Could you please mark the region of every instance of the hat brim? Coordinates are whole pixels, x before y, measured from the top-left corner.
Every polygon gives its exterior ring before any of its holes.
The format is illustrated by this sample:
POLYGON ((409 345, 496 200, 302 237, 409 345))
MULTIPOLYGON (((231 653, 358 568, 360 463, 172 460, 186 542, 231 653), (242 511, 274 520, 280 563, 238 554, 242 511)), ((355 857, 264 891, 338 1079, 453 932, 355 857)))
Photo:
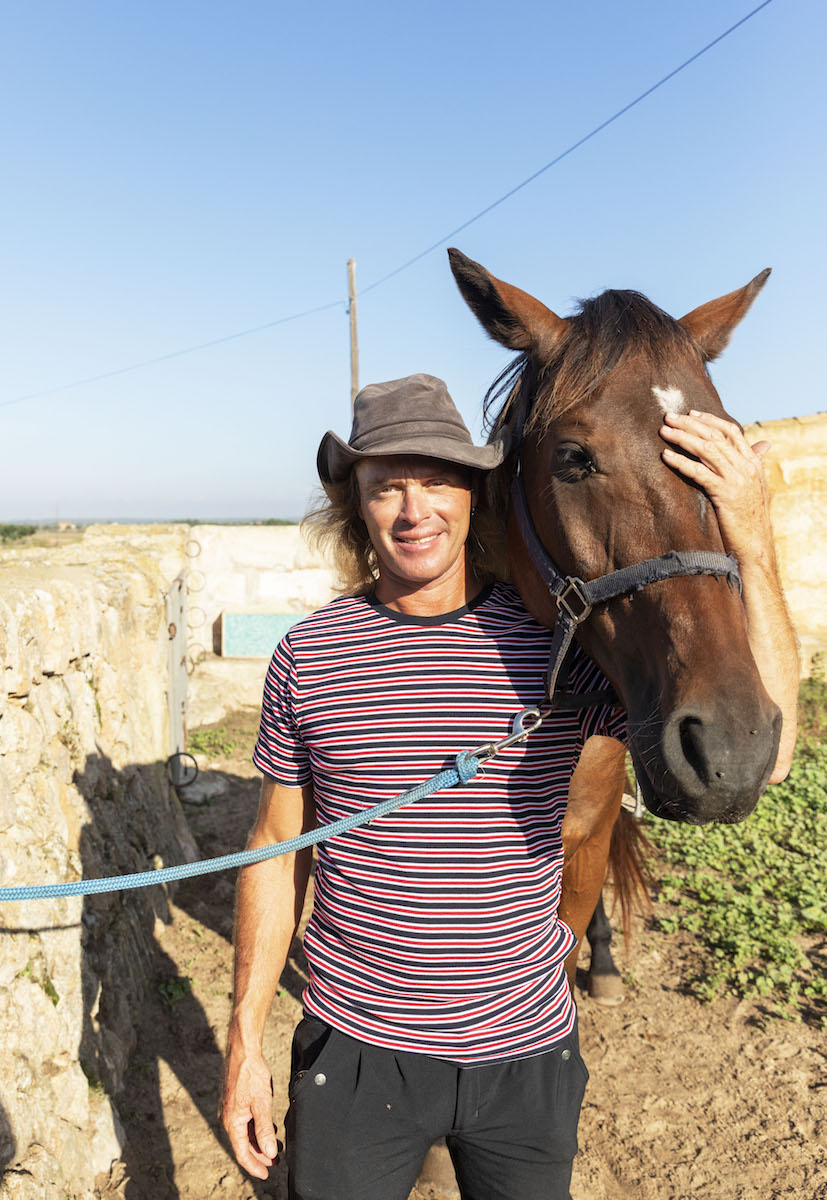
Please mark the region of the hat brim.
POLYGON ((321 440, 317 456, 318 473, 323 484, 344 482, 354 464, 367 459, 399 455, 413 455, 445 461, 477 470, 489 471, 502 464, 507 453, 509 440, 508 431, 504 431, 491 443, 478 447, 471 443, 467 444, 449 437, 442 438, 431 433, 418 438, 414 434, 390 441, 370 451, 357 451, 332 431, 328 431, 321 440))

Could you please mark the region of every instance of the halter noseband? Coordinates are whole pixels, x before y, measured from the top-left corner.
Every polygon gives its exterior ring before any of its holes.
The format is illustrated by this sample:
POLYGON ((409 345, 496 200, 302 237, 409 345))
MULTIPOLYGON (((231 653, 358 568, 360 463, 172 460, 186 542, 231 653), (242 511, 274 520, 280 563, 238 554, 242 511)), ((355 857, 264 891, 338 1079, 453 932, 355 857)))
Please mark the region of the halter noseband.
POLYGON ((557 603, 558 613, 552 638, 546 682, 548 706, 552 708, 584 708, 617 700, 613 689, 581 694, 557 691, 558 682, 565 686, 567 679, 566 661, 578 626, 587 619, 594 607, 622 595, 638 591, 652 583, 680 576, 703 575, 722 577, 742 590, 741 577, 734 555, 708 551, 670 551, 661 556, 644 560, 589 581, 563 574, 549 555, 538 534, 530 513, 521 472, 521 454, 527 405, 521 405, 513 433, 513 450, 516 460, 516 472, 511 484, 511 501, 522 540, 534 566, 557 603))

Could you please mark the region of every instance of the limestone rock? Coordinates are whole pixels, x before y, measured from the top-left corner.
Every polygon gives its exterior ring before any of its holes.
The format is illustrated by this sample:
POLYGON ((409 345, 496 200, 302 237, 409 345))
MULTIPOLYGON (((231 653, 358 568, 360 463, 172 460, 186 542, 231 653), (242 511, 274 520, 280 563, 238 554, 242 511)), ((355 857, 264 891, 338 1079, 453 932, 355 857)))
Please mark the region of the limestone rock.
POLYGON ((813 669, 815 656, 820 655, 823 669, 827 655, 827 606, 824 599, 827 588, 827 422, 827 412, 808 416, 758 423, 745 427, 746 438, 751 444, 765 438, 772 445, 764 460, 771 497, 771 513, 782 582, 801 649, 802 675, 809 675, 813 669))
POLYGON ((0 833, 8 830, 15 824, 17 816, 17 802, 5 770, 0 764, 0 833))
POLYGON ((229 782, 224 774, 218 772, 202 771, 192 783, 181 789, 182 802, 197 805, 209 804, 225 795, 229 789, 229 782))
MULTIPOLYGON (((7 1169, 3 1176, 3 1196, 9 1200, 65 1200, 67 1190, 63 1184, 63 1173, 59 1161, 39 1144, 32 1144, 23 1159, 15 1163, 7 1169)), ((91 1200, 91 1192, 84 1190, 73 1194, 73 1200, 91 1200)))
MULTIPOLYGON (((160 537, 161 566, 152 556, 152 538, 99 536, 45 556, 32 550, 17 559, 4 553, 0 590, 0 647, 4 651, 0 690, 0 874, 5 885, 128 873, 154 865, 192 860, 198 852, 164 769, 170 746, 167 707, 169 646, 163 598, 166 581, 184 567, 185 528, 160 537)), ((4 1197, 92 1198, 96 1174, 106 1173, 121 1151, 124 1135, 109 1097, 122 1087, 139 1008, 153 979, 154 922, 168 915, 166 892, 159 886, 131 893, 3 905, 3 924, 9 932, 0 940, 0 1152, 4 1168, 4 1197)))
POLYGON ((104 1172, 109 1173, 114 1162, 120 1158, 125 1145, 125 1133, 117 1112, 108 1097, 97 1094, 93 1100, 90 1096, 90 1124, 93 1136, 89 1168, 94 1177, 104 1172))

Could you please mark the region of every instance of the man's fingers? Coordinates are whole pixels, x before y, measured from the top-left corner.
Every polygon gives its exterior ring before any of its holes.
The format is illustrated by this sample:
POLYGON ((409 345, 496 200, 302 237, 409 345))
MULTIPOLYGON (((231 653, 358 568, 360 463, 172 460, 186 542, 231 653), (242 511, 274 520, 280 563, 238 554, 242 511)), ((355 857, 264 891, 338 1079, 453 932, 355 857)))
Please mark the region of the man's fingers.
POLYGON ((713 429, 720 435, 724 436, 729 443, 737 450, 742 453, 747 455, 755 448, 749 446, 739 425, 734 421, 720 417, 714 414, 697 410, 690 410, 689 418, 697 421, 707 428, 713 429))
POLYGON ((277 1144, 274 1125, 269 1112, 256 1112, 254 1107, 252 1123, 255 1141, 253 1148, 258 1150, 272 1163, 277 1155, 277 1144))
POLYGON ((767 441, 763 440, 752 445, 751 449, 755 455, 762 460, 771 448, 771 443, 767 441))
POLYGON ((274 1158, 262 1154, 257 1147, 251 1140, 252 1121, 240 1116, 235 1121, 225 1123, 234 1156, 241 1167, 256 1178, 267 1179, 274 1158))
POLYGON ((699 419, 706 423, 719 429, 728 435, 734 430, 736 433, 740 432, 738 425, 730 419, 724 418, 712 413, 701 410, 689 410, 689 416, 693 418, 699 419))
POLYGON ((706 488, 720 478, 701 462, 691 459, 667 446, 662 450, 662 456, 667 465, 673 467, 682 474, 706 488))
POLYGON ((719 472, 728 465, 733 465, 731 449, 723 438, 712 439, 702 433, 697 433, 686 427, 674 427, 666 425, 661 428, 661 435, 667 442, 673 442, 684 450, 695 455, 707 465, 715 467, 719 472))
POLYGON ((256 1178, 265 1179, 277 1157, 277 1141, 272 1120, 272 1106, 273 1088, 269 1070, 261 1054, 231 1053, 227 1061, 222 1120, 236 1158, 241 1167, 256 1178))

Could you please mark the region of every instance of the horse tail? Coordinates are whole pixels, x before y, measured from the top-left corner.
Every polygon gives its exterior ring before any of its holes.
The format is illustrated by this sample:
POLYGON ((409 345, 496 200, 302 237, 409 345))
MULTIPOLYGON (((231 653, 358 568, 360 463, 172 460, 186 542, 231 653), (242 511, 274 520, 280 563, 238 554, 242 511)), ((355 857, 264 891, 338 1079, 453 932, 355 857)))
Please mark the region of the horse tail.
POLYGON ((622 808, 612 830, 608 864, 614 891, 614 906, 619 903, 626 947, 628 952, 631 935, 631 919, 634 911, 651 912, 652 903, 650 893, 652 844, 643 832, 639 821, 627 810, 622 808))

